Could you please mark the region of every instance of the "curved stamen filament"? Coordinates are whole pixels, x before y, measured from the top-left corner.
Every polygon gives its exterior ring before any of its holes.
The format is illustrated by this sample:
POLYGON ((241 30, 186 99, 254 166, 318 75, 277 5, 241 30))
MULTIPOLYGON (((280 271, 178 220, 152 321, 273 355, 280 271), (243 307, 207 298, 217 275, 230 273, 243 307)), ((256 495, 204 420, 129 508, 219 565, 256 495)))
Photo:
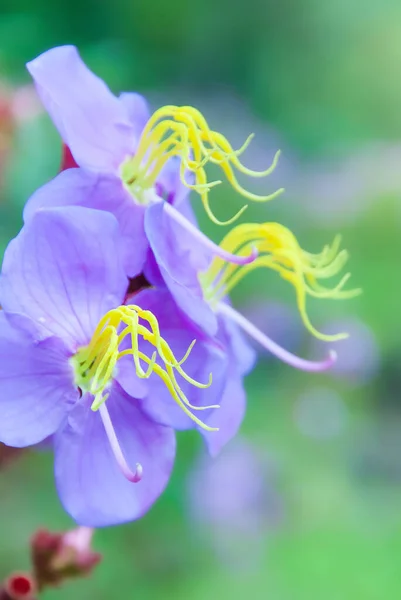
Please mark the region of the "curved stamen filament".
MULTIPOLYGON (((187 399, 184 393, 169 370, 169 366, 164 369, 157 363, 154 366, 154 372, 162 379, 173 398, 188 417, 204 430, 209 431, 218 431, 218 428, 214 428, 209 426, 204 423, 197 417, 190 412, 190 409, 195 410, 203 410, 219 408, 219 405, 214 405, 202 407, 191 405, 187 399)), ((140 352, 141 359, 145 362, 149 361, 149 358, 140 352)), ((122 355, 130 355, 133 351, 127 350, 122 352, 122 355)))
POLYGON ((335 351, 329 351, 328 357, 321 361, 312 361, 300 358, 291 353, 280 346, 261 331, 242 315, 236 311, 230 306, 222 302, 218 306, 218 312, 224 314, 236 323, 247 333, 264 348, 285 363, 297 369, 309 372, 322 372, 331 368, 336 361, 337 355, 335 351))
POLYGON ((303 251, 293 234, 285 227, 277 223, 239 225, 228 233, 221 243, 222 248, 231 253, 235 253, 241 256, 248 253, 252 248, 256 248, 259 253, 258 257, 251 263, 240 267, 234 263, 229 264, 219 257, 215 258, 208 270, 199 276, 207 299, 216 305, 248 274, 258 268, 268 268, 279 273, 282 278, 292 284, 295 289, 298 307, 304 324, 313 335, 325 341, 335 341, 345 338, 347 334, 326 335, 316 330, 310 321, 306 308, 306 297, 341 299, 350 298, 359 294, 361 290, 343 290, 344 286, 350 277, 349 273, 343 276, 339 283, 332 288, 321 285, 318 280, 331 278, 340 272, 348 258, 346 250, 339 251, 340 237, 336 237, 331 246, 326 245, 320 254, 313 254, 303 251))
POLYGON ((130 482, 135 483, 139 482, 142 478, 143 471, 141 463, 136 463, 136 470, 132 471, 128 465, 121 448, 108 411, 105 402, 99 408, 100 415, 113 453, 119 468, 122 473, 130 482))
POLYGON ((109 311, 100 321, 88 346, 80 349, 73 359, 76 373, 77 385, 94 395, 92 410, 99 410, 108 398, 108 391, 117 362, 125 356, 131 356, 136 376, 144 380, 154 374, 160 377, 174 399, 189 417, 199 426, 209 431, 216 430, 201 422, 190 410, 204 410, 219 407, 215 405, 198 407, 191 404, 177 381, 176 373, 191 386, 204 389, 212 384, 212 374, 207 383, 198 382, 187 373, 182 366, 187 359, 196 341, 191 343, 183 358, 177 359, 168 343, 161 335, 158 322, 154 314, 135 305, 126 305, 109 311), (141 340, 149 343, 155 349, 150 357, 145 354, 141 344, 141 340), (121 348, 121 343, 129 341, 129 347, 121 348))
POLYGON ((171 157, 180 157, 180 179, 187 188, 195 190, 200 196, 204 207, 210 219, 217 224, 229 224, 236 220, 247 207, 243 207, 230 219, 224 222, 217 219, 210 207, 208 194, 211 188, 222 181, 208 181, 204 167, 209 163, 215 164, 222 170, 231 186, 244 197, 252 201, 263 202, 271 200, 283 192, 282 188, 269 195, 259 195, 248 191, 238 182, 234 169, 243 174, 252 177, 266 177, 274 171, 281 152, 276 153, 272 163, 266 170, 258 172, 244 166, 239 159, 252 140, 252 133, 238 150, 234 150, 229 142, 221 133, 211 130, 203 115, 192 106, 165 106, 156 111, 151 117, 143 130, 136 153, 133 157, 126 160, 121 166, 121 177, 138 202, 144 202, 144 192, 152 188, 165 164, 171 157), (196 183, 187 183, 186 172, 192 172, 196 183))

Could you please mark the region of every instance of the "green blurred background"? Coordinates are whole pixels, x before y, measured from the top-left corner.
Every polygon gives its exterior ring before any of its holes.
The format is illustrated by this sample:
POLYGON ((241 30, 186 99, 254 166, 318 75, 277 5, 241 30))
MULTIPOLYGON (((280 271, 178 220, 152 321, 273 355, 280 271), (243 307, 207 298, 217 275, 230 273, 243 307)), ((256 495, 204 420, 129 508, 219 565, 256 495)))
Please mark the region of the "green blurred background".
MULTIPOLYGON (((271 179, 248 183, 255 191, 286 187, 286 195, 269 204, 250 208, 247 216, 259 220, 279 220, 292 228, 305 248, 316 252, 340 230, 349 253, 353 284, 364 289, 363 295, 352 301, 311 303, 310 314, 315 325, 328 330, 335 324, 351 331, 350 341, 338 343, 339 367, 331 374, 307 376, 261 354, 257 369, 247 378, 248 410, 239 441, 232 443, 214 465, 208 465, 196 434, 180 434, 178 458, 172 481, 161 499, 141 522, 96 532, 95 545, 105 559, 91 577, 42 594, 44 598, 106 599, 113 598, 208 600, 212 598, 290 600, 375 600, 401 598, 401 371, 400 309, 401 217, 401 3, 397 0, 320 1, 316 0, 221 0, 193 2, 186 0, 68 0, 1 0, 0 19, 0 251, 21 227, 21 209, 32 191, 57 173, 61 149, 57 134, 35 100, 24 64, 47 48, 64 43, 76 44, 90 67, 103 77, 114 91, 135 90, 146 95, 153 106, 190 103, 202 109, 209 122, 239 146, 251 131, 257 134, 243 161, 251 167, 267 166, 278 146, 284 151, 281 162, 271 179)), ((63 530, 73 525, 60 507, 53 483, 51 455, 39 451, 4 466, 0 474, 0 577, 29 566, 28 538, 39 526, 63 530)), ((319 357, 325 350, 304 332, 296 311, 293 291, 271 272, 247 278, 234 295, 234 303, 276 340, 304 356, 319 357)), ((218 216, 229 217, 241 201, 226 188, 213 189, 212 202, 218 216)), ((223 234, 198 211, 202 226, 218 241, 223 234)))

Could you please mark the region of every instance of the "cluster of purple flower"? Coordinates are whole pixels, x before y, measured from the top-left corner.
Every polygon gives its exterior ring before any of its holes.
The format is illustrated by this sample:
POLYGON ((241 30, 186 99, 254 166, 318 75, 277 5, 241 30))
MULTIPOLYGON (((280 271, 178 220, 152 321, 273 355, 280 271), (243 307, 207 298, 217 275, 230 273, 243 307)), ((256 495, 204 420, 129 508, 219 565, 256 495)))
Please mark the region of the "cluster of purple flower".
POLYGON ((200 231, 188 201, 190 189, 198 194, 208 215, 216 223, 230 225, 243 210, 225 224, 216 219, 209 202, 209 191, 218 181, 208 181, 205 166, 215 164, 238 193, 253 201, 265 201, 278 195, 260 197, 245 190, 236 179, 235 171, 254 176, 268 175, 277 161, 262 174, 244 167, 238 158, 251 138, 236 152, 222 134, 211 130, 201 113, 191 107, 165 106, 150 116, 145 99, 131 92, 116 97, 84 64, 73 46, 54 48, 27 64, 40 97, 76 163, 38 190, 25 205, 23 229, 6 249, 0 283, 0 385, 1 399, 0 442, 20 448, 50 439, 54 449, 56 483, 63 506, 78 523, 88 526, 105 526, 140 518, 161 494, 170 477, 175 455, 175 430, 198 428, 212 456, 238 431, 245 409, 243 378, 254 365, 254 353, 241 334, 242 329, 285 362, 297 368, 319 372, 334 363, 334 353, 319 364, 297 358, 265 336, 231 306, 226 295, 249 272, 262 266, 276 271, 294 286, 302 319, 311 332, 325 341, 343 337, 322 335, 313 328, 306 313, 306 297, 343 298, 356 293, 343 290, 348 274, 331 290, 318 282, 339 272, 348 256, 338 249, 338 239, 315 255, 303 251, 290 231, 278 223, 244 224, 233 227, 218 246, 200 231))

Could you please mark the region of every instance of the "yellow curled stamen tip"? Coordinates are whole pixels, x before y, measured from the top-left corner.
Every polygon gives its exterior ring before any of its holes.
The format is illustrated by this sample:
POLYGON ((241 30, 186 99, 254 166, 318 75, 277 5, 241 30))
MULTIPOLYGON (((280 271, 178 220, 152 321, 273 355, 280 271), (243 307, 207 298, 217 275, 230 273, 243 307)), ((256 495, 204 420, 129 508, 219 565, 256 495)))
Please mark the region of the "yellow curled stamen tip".
POLYGON ((283 187, 281 188, 279 188, 276 193, 276 195, 279 195, 285 192, 285 188, 283 187))
POLYGON ((240 209, 238 211, 234 216, 229 219, 225 221, 222 221, 217 218, 211 210, 208 204, 207 207, 205 205, 205 209, 209 217, 216 225, 223 226, 227 226, 232 224, 240 218, 243 213, 247 210, 248 206, 249 205, 245 205, 240 209))
POLYGON ((264 196, 263 199, 265 201, 270 201, 276 198, 285 192, 285 188, 280 188, 268 196, 264 196))
POLYGON ((189 346, 183 358, 179 361, 178 361, 177 365, 180 366, 185 363, 185 362, 189 356, 197 340, 195 339, 194 339, 189 346))
POLYGON ((219 185, 222 184, 222 180, 216 180, 203 184, 195 184, 191 185, 191 189, 193 189, 197 191, 202 191, 207 190, 205 191, 210 191, 210 189, 219 185))
POLYGON ((236 157, 240 156, 248 147, 255 136, 255 134, 251 132, 241 147, 233 153, 236 157))
POLYGON ((182 181, 182 182, 187 188, 195 191, 198 193, 202 193, 209 192, 211 188, 215 187, 221 184, 223 182, 220 180, 210 182, 206 183, 200 183, 190 184, 186 182, 182 181))
POLYGON ((276 168, 280 157, 282 153, 280 149, 278 150, 277 150, 273 158, 273 160, 270 166, 266 169, 262 171, 255 171, 244 167, 244 173, 249 175, 255 178, 261 178, 266 177, 273 173, 273 172, 276 168))
POLYGON ((220 430, 218 427, 211 427, 206 425, 205 424, 202 428, 206 430, 207 431, 212 432, 216 432, 220 430))
POLYGON ((348 338, 350 334, 346 333, 330 334, 325 334, 318 331, 313 328, 308 327, 314 337, 322 341, 329 342, 335 342, 343 340, 348 338))

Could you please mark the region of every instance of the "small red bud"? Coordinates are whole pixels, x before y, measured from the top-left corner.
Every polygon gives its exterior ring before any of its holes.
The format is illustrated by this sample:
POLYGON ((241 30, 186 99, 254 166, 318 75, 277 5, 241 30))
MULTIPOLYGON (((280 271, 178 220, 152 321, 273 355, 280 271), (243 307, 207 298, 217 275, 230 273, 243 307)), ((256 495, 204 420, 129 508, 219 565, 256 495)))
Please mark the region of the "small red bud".
POLYGON ((14 573, 7 578, 0 589, 0 600, 35 600, 36 586, 32 576, 26 573, 14 573))

